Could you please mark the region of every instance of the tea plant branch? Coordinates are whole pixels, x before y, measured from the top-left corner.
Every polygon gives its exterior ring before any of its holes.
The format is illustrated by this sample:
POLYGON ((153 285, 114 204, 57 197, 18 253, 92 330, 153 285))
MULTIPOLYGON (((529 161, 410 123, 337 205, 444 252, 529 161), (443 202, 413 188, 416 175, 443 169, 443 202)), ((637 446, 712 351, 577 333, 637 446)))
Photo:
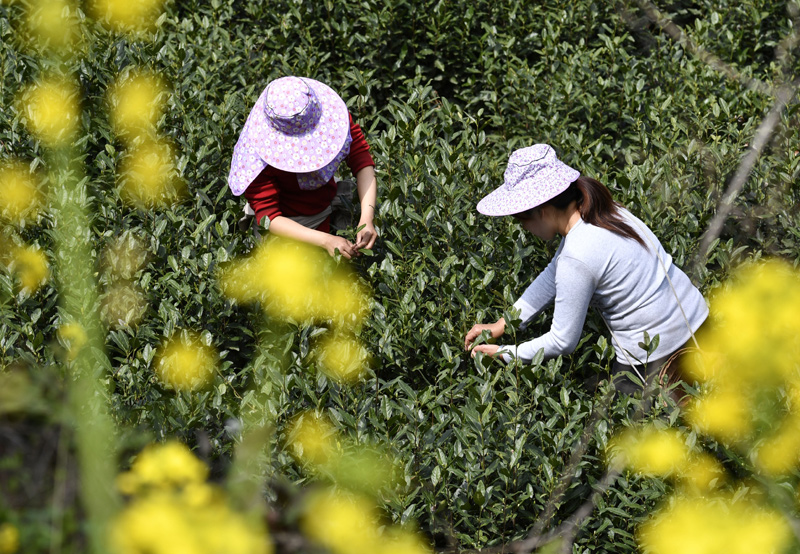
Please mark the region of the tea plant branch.
POLYGON ((691 271, 695 271, 699 266, 705 264, 710 246, 720 234, 736 198, 746 182, 754 166, 770 139, 781 120, 782 113, 795 98, 797 91, 797 83, 791 83, 780 87, 777 93, 775 102, 765 118, 764 118, 756 131, 750 148, 740 163, 727 189, 721 199, 714 216, 702 238, 698 251, 693 262, 691 271))
POLYGON ((714 69, 722 73, 732 80, 739 82, 749 89, 772 96, 777 94, 776 90, 770 85, 758 79, 745 75, 732 66, 698 44, 679 26, 672 21, 669 17, 665 15, 649 0, 637 0, 638 4, 650 20, 696 57, 714 69))

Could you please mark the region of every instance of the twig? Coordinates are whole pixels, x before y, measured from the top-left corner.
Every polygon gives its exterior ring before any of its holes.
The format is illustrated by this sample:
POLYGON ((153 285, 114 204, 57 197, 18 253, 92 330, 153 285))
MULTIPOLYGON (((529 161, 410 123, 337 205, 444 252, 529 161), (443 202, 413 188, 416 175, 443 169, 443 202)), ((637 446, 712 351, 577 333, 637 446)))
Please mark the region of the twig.
POLYGON ((650 20, 657 25, 696 57, 711 67, 724 74, 731 79, 739 82, 749 89, 773 96, 776 94, 774 87, 758 79, 744 75, 735 68, 699 45, 686 33, 667 16, 662 13, 650 0, 637 0, 638 5, 644 10, 650 20))
POLYGON ((784 109, 791 103, 797 92, 797 83, 792 83, 782 87, 777 91, 775 103, 757 129, 750 148, 742 160, 726 191, 722 197, 712 220, 703 236, 692 266, 691 272, 694 273, 698 267, 705 264, 710 245, 721 233, 723 225, 733 206, 734 201, 743 187, 752 169, 771 137, 775 128, 779 123, 784 109))

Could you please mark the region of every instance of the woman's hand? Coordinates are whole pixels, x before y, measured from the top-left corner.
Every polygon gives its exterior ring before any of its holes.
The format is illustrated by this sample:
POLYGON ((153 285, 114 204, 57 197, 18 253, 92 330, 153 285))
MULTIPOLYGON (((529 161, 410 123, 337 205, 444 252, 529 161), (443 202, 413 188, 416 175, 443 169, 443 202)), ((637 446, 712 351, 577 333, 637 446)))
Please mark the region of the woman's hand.
POLYGON ((324 245, 325 248, 331 256, 334 256, 337 248, 342 256, 348 259, 350 259, 358 254, 355 245, 346 239, 335 235, 327 235, 324 245))
POLYGON ((363 228, 357 233, 355 247, 356 250, 365 249, 372 249, 377 237, 377 232, 371 220, 369 222, 360 222, 359 227, 363 226, 363 228))
POLYGON ((497 357, 497 353, 500 347, 498 345, 484 344, 479 345, 475 346, 471 353, 472 358, 474 358, 478 352, 481 352, 492 357, 493 358, 497 357))
POLYGON ((504 334, 506 321, 502 317, 498 321, 492 324, 476 324, 470 329, 465 338, 465 350, 469 350, 473 343, 480 335, 483 330, 488 330, 492 338, 498 338, 504 334))

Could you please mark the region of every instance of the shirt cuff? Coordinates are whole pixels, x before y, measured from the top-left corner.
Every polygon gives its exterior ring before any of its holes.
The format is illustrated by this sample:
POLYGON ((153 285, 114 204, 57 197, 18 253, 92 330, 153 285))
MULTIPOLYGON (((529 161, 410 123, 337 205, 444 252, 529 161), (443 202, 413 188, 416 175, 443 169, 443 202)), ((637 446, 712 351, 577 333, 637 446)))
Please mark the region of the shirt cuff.
POLYGON ((498 349, 497 354, 507 363, 512 363, 513 359, 517 357, 517 347, 510 345, 503 345, 498 349))
POLYGON ((520 297, 512 306, 520 311, 520 315, 521 323, 519 327, 520 330, 524 330, 530 320, 536 313, 536 311, 531 305, 521 298, 520 297))

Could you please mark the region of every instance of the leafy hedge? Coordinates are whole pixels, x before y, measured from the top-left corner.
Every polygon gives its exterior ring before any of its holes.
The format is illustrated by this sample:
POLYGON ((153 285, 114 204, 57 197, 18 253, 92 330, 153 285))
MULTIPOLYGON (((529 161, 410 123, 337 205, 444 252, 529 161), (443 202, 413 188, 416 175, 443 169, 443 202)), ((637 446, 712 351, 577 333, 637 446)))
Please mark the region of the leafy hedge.
MULTIPOLYGON (((649 224, 679 265, 688 267, 720 196, 772 99, 726 78, 654 27, 633 3, 574 1, 562 6, 511 1, 301 1, 251 2, 186 0, 172 5, 154 35, 144 40, 121 39, 84 20, 93 37, 75 65, 84 93, 84 115, 79 143, 89 179, 93 254, 101 289, 110 292, 115 278, 103 261, 103 252, 124 232, 142 238, 148 259, 131 279, 147 295, 147 311, 139 324, 109 329, 107 339, 109 398, 126 447, 132 452, 151 439, 177 437, 198 447, 221 476, 227 470, 244 393, 281 363, 279 391, 270 390, 270 409, 281 424, 304 407, 322 408, 362 444, 385 443, 403 464, 403 488, 390 498, 389 516, 401 520, 416 519, 441 548, 473 548, 523 537, 541 513, 599 398, 582 384, 585 377, 606 371, 610 360, 598 321, 589 318, 586 338, 573 356, 525 367, 474 362, 461 349, 462 338, 473 322, 498 318, 554 253, 554 245, 535 242, 510 221, 481 217, 474 209, 478 199, 499 184, 509 151, 536 142, 549 142, 574 167, 605 182, 618 200, 649 224), (231 153, 246 115, 267 81, 284 74, 311 75, 338 90, 365 129, 378 166, 380 239, 375 256, 356 263, 374 293, 373 313, 362 336, 374 355, 374 370, 362 386, 344 389, 316 372, 307 352, 315 330, 286 328, 291 355, 257 350, 261 316, 255 307, 235 306, 221 295, 215 277, 220 265, 252 249, 253 237, 236 230, 242 202, 227 191, 226 180, 231 153), (125 149, 112 132, 105 107, 107 88, 117 75, 138 67, 153 68, 171 85, 168 109, 159 126, 178 148, 178 167, 191 192, 188 200, 168 210, 146 211, 125 206, 114 179, 125 149), (159 386, 151 367, 158 341, 179 327, 197 330, 219 349, 221 362, 212 387, 201 393, 176 393, 159 386)), ((800 264, 800 168, 797 103, 783 115, 782 126, 759 161, 706 265, 692 270, 693 280, 706 291, 722 281, 740 260, 778 254, 800 264)), ((36 384, 44 415, 15 413, 1 427, 7 435, 21 437, 23 422, 62 423, 59 355, 57 293, 50 284, 32 296, 17 294, 12 276, 0 274, 0 367, 24 366, 36 384)), ((786 2, 694 1, 665 5, 698 43, 749 75, 774 84, 784 78, 772 50, 790 28, 786 2)), ((46 165, 42 146, 24 131, 15 102, 19 90, 43 69, 19 36, 24 6, 14 3, 0 5, 0 100, 0 156, 46 165)), ((666 489, 661 481, 624 477, 609 490, 577 539, 575 552, 632 552, 634 528, 666 489)), ((603 471, 602 451, 613 426, 625 424, 632 406, 621 398, 595 433, 569 489, 557 501, 556 524, 589 496, 603 471)), ((23 476, 5 486, 0 514, 36 529, 34 505, 45 501, 26 497, 23 476)), ((53 222, 46 212, 36 224, 17 230, 26 241, 50 248, 53 222)), ((299 483, 306 477, 279 444, 272 471, 299 483)), ((4 456, 5 473, 24 476, 23 457, 4 456)), ((546 329, 544 316, 528 334, 546 329)), ((795 59, 787 73, 796 76, 800 67, 795 59)))

